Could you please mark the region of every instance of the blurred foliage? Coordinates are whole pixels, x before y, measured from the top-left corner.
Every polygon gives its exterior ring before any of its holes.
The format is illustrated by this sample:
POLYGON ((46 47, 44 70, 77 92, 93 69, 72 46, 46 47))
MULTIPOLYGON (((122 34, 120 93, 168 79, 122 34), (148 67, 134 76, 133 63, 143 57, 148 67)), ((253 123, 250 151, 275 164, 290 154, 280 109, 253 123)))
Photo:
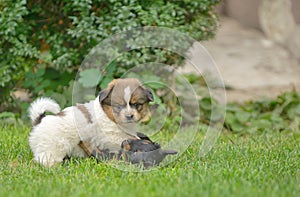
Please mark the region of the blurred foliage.
MULTIPOLYGON (((232 132, 240 134, 247 134, 259 132, 286 131, 295 131, 299 132, 300 128, 300 93, 294 92, 287 92, 280 95, 275 99, 265 99, 254 101, 252 101, 240 104, 236 103, 231 103, 227 104, 226 108, 226 115, 225 119, 224 124, 225 129, 232 132)), ((202 113, 201 122, 206 124, 210 121, 212 121, 217 118, 211 116, 211 112, 218 109, 218 102, 208 96, 200 100, 200 109, 202 113)))
MULTIPOLYGON (((24 111, 27 105, 18 103, 13 97, 11 92, 18 89, 24 89, 28 91, 31 99, 41 96, 51 96, 58 100, 63 107, 70 104, 71 97, 67 97, 72 92, 72 81, 75 77, 81 63, 90 50, 100 42, 111 35, 138 27, 149 26, 160 26, 172 28, 187 34, 197 40, 206 40, 213 37, 217 26, 217 19, 213 7, 220 1, 216 0, 191 0, 177 1, 155 0, 151 1, 141 0, 126 0, 122 1, 110 0, 106 1, 100 0, 76 0, 72 1, 66 0, 12 0, 8 1, 0 1, 0 98, 1 102, 0 111, 24 111)), ((157 62, 180 65, 182 58, 176 54, 162 49, 155 49, 143 48, 126 53, 116 61, 111 62, 106 71, 97 77, 98 72, 87 71, 81 74, 79 83, 83 86, 90 86, 99 83, 99 89, 103 88, 111 79, 121 76, 124 71, 139 63, 157 62)))
POLYGON ((219 102, 210 96, 210 91, 207 86, 203 77, 191 74, 186 75, 186 77, 193 86, 194 90, 202 97, 199 101, 200 119, 200 123, 207 125, 211 123, 223 122, 225 130, 239 134, 247 134, 259 132, 287 131, 300 132, 300 93, 295 90, 290 92, 283 93, 275 98, 267 98, 239 103, 232 102, 225 105, 219 102), (226 112, 225 116, 221 113, 224 112, 224 107, 226 112))
POLYGON ((227 106, 227 115, 225 121, 225 125, 227 128, 236 132, 243 132, 247 131, 248 133, 260 131, 285 130, 289 129, 296 131, 300 129, 300 93, 294 92, 288 92, 278 96, 275 100, 268 99, 250 102, 242 106, 238 106, 230 105, 227 106))
MULTIPOLYGON (((110 1, 96 0, 55 0, 51 1, 43 0, 15 0, 5 1, 1 0, 0 5, 0 111, 0 119, 18 119, 28 107, 28 102, 21 102, 14 98, 12 92, 19 89, 26 89, 31 99, 41 96, 50 96, 59 102, 62 107, 70 105, 74 83, 83 87, 98 86, 99 90, 104 88, 113 78, 120 77, 128 70, 134 66, 150 62, 157 62, 170 65, 180 65, 183 58, 171 51, 157 48, 148 48, 134 49, 135 44, 140 40, 129 40, 119 46, 125 44, 127 52, 108 64, 105 71, 89 69, 80 72, 79 81, 73 82, 80 66, 85 57, 93 47, 111 35, 138 27, 149 26, 168 27, 187 34, 197 40, 206 40, 213 37, 217 26, 217 18, 212 8, 220 1, 216 0, 190 0, 176 1, 156 0, 150 1, 142 0, 110 1)), ((300 94, 295 92, 281 94, 275 99, 254 101, 242 104, 228 104, 224 125, 227 130, 237 133, 251 133, 261 131, 283 130, 287 128, 294 130, 299 130, 300 120, 300 94)), ((217 112, 213 117, 211 112, 219 109, 219 103, 208 95, 199 100, 201 122, 207 124, 211 121, 217 121, 220 117, 217 112)), ((160 104, 169 113, 167 106, 167 94, 158 94, 164 87, 158 84, 149 84, 154 91, 156 103, 160 104)), ((186 78, 193 84, 197 83, 201 86, 205 86, 205 82, 195 75, 191 75, 186 78)), ((171 119, 167 119, 166 125, 174 126, 174 122, 181 123, 177 113, 175 109, 171 119)), ((149 69, 147 77, 155 81, 167 80, 157 78, 156 74, 159 70, 149 69)), ((160 42, 163 38, 159 37, 156 41, 160 42)), ((168 108, 173 108, 171 103, 168 108)), ((199 95, 205 95, 200 91, 199 95)))

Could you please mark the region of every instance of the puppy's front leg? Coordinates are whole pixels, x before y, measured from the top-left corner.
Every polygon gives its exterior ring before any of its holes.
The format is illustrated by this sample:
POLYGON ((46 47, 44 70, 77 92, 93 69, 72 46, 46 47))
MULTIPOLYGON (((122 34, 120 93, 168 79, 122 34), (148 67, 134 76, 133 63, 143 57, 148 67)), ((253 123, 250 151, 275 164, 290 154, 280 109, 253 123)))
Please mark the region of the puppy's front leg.
POLYGON ((78 145, 83 149, 88 156, 91 156, 92 155, 93 149, 91 145, 90 141, 80 141, 78 145))
POLYGON ((86 152, 88 156, 91 156, 97 159, 97 161, 101 161, 113 159, 117 159, 117 161, 120 157, 120 152, 112 151, 111 151, 108 149, 101 150, 99 147, 93 146, 92 145, 90 141, 80 141, 79 146, 86 152))

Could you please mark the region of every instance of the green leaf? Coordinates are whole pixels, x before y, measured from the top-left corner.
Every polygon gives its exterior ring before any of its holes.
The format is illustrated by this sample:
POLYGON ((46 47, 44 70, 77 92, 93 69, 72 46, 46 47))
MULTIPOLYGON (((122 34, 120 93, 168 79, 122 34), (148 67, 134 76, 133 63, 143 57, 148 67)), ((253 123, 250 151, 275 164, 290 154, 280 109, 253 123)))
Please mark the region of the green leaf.
POLYGON ((148 74, 146 74, 141 77, 140 77, 143 82, 146 83, 145 85, 150 88, 155 89, 155 90, 160 89, 165 87, 164 83, 162 82, 162 78, 159 77, 151 74, 152 75, 148 74))
POLYGON ((229 125, 233 124, 236 120, 236 118, 234 114, 230 112, 229 111, 226 115, 225 119, 225 123, 229 125))
POLYGON ((117 66, 116 61, 113 61, 113 62, 109 64, 106 68, 106 75, 109 76, 113 76, 114 73, 116 69, 116 64, 117 66))
MULTIPOLYGON (((295 114, 298 116, 300 116, 300 104, 298 104, 295 108, 295 114)), ((300 102, 300 101, 299 100, 299 102, 300 102)))
POLYGON ((36 76, 34 72, 30 70, 31 71, 26 72, 25 74, 25 78, 30 78, 31 79, 36 77, 34 76, 36 76))
POLYGON ((265 128, 271 129, 272 127, 272 123, 269 121, 263 119, 259 119, 257 120, 253 120, 251 123, 251 127, 255 127, 263 129, 267 129, 265 128))
POLYGON ((246 112, 240 111, 235 114, 237 119, 239 122, 244 124, 245 123, 250 119, 251 115, 251 114, 246 112))
POLYGON ((164 88, 164 84, 162 84, 158 82, 153 82, 151 83, 147 83, 147 87, 154 89, 157 89, 155 90, 159 89, 164 88))
POLYGON ((97 69, 88 69, 81 72, 80 73, 79 83, 84 87, 95 87, 100 81, 102 77, 102 76, 99 70, 97 69))
POLYGON ((201 98, 199 105, 200 103, 200 107, 205 110, 211 110, 212 107, 211 98, 207 97, 202 99, 201 98))
POLYGON ((46 71, 45 78, 52 79, 50 80, 54 80, 58 78, 59 78, 59 77, 62 73, 59 72, 59 71, 52 68, 47 68, 46 71))
POLYGON ((46 52, 41 53, 40 56, 41 59, 47 62, 51 62, 52 58, 52 54, 48 51, 44 51, 46 52))
POLYGON ((298 106, 292 107, 289 109, 288 108, 287 115, 290 120, 293 120, 296 116, 300 116, 300 104, 296 105, 298 106))
POLYGON ((10 112, 1 112, 0 114, 0 118, 15 118, 16 116, 14 113, 10 112))
POLYGON ((56 101, 58 102, 61 107, 65 107, 67 102, 65 95, 57 93, 53 93, 51 94, 51 98, 52 98, 56 101))
POLYGON ((231 125, 231 127, 234 133, 235 132, 240 132, 244 130, 245 128, 243 125, 236 121, 234 121, 231 125))
POLYGON ((39 85, 44 89, 48 88, 51 84, 50 80, 42 80, 41 84, 39 85))
POLYGON ((111 76, 106 76, 108 77, 104 77, 101 82, 100 85, 101 90, 105 89, 109 83, 113 80, 113 77, 111 76))

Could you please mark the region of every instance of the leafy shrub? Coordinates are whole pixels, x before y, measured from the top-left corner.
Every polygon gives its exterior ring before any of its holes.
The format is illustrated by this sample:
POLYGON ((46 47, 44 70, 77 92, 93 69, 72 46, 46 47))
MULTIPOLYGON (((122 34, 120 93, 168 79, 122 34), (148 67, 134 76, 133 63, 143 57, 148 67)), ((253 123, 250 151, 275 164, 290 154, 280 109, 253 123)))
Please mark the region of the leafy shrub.
MULTIPOLYGON (((32 98, 41 95, 55 93, 62 94, 65 86, 70 86, 70 80, 74 78, 83 59, 94 46, 110 35, 137 27, 148 26, 161 26, 173 28, 188 34, 198 40, 205 40, 214 36, 217 19, 212 7, 217 4, 219 0, 194 0, 174 1, 156 0, 152 1, 136 0, 117 1, 113 0, 106 1, 98 0, 55 0, 51 1, 45 0, 16 0, 12 1, 0 1, 0 10, 0 81, 1 101, 12 104, 11 91, 20 88, 29 90, 32 98)), ((145 48, 126 54, 117 60, 111 70, 98 81, 100 88, 106 85, 112 78, 120 76, 123 71, 138 63, 158 61, 162 63, 180 63, 180 57, 173 53, 159 49, 149 49, 145 48)), ((69 101, 61 102, 67 105, 69 101)))
POLYGON ((231 104, 227 106, 227 112, 225 122, 225 128, 231 131, 238 133, 250 133, 260 131, 267 131, 269 132, 275 130, 294 130, 296 131, 300 129, 300 94, 296 92, 288 92, 278 96, 276 99, 267 99, 249 102, 242 105, 235 104, 231 104))
MULTIPOLYGON (((268 98, 245 102, 243 103, 227 103, 225 107, 226 111, 226 114, 223 127, 228 131, 240 134, 246 134, 260 132, 285 131, 299 131, 300 127, 300 93, 295 90, 294 91, 282 93, 275 98, 268 98)), ((193 88, 203 97, 199 100, 200 122, 207 125, 212 121, 213 123, 224 119, 221 112, 223 112, 224 104, 222 104, 210 96, 210 91, 204 88, 206 87, 204 79, 200 76, 190 74, 185 76, 192 85, 199 88, 193 88), (201 84, 200 89, 199 84, 201 84)))

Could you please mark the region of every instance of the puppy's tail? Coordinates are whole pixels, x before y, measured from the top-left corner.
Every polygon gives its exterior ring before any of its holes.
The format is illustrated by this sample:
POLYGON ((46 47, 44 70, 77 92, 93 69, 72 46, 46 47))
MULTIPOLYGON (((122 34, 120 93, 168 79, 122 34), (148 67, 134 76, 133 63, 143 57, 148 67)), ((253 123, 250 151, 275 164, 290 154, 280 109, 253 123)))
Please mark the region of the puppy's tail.
POLYGON ((50 112, 54 114, 56 114, 60 112, 60 106, 53 100, 49 98, 39 98, 30 105, 29 111, 29 115, 33 126, 34 126, 40 123, 42 119, 45 116, 45 112, 50 112))

